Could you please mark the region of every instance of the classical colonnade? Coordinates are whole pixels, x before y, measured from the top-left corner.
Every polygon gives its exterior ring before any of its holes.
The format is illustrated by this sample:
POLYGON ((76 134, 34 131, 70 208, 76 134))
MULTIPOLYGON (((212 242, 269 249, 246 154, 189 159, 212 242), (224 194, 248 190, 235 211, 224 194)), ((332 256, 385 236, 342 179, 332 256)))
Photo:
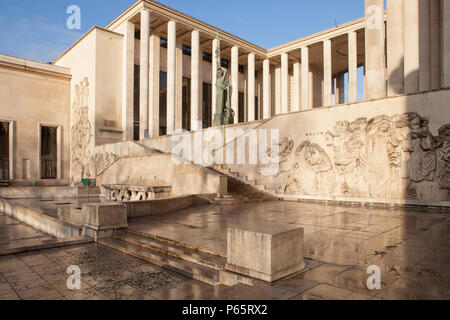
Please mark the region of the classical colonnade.
MULTIPOLYGON (((239 61, 246 54, 246 122, 258 120, 255 113, 256 79, 255 74, 257 60, 262 73, 260 101, 262 109, 258 119, 268 119, 275 115, 358 101, 358 67, 364 67, 364 99, 371 100, 399 94, 410 94, 450 87, 450 0, 408 0, 408 6, 405 0, 387 0, 387 14, 382 0, 365 0, 366 17, 332 29, 268 50, 263 54, 242 49, 239 45, 227 45, 231 56, 229 69, 231 86, 239 89, 239 61), (313 101, 313 95, 320 95, 319 103, 313 101), (364 46, 359 42, 364 40, 364 46)), ((181 35, 177 35, 177 21, 169 19, 155 29, 167 28, 167 135, 173 134, 181 129, 181 109, 178 105, 182 76, 178 70, 182 59, 179 53, 183 41, 190 38, 191 82, 190 102, 191 114, 191 130, 202 129, 202 98, 201 90, 203 74, 201 67, 203 55, 201 43, 201 31, 194 27, 181 35)), ((159 110, 160 36, 151 29, 152 11, 144 8, 140 13, 140 139, 159 136, 159 110)), ((131 70, 134 66, 130 49, 134 44, 134 23, 126 22, 124 54, 124 105, 130 105, 131 96, 128 82, 132 76, 131 70)), ((215 38, 212 42, 212 115, 215 107, 216 51, 221 44, 215 38)), ((232 90, 231 104, 236 115, 234 122, 238 122, 239 90, 232 90)), ((128 107, 124 107, 124 129, 129 137, 129 119, 133 116, 128 107)))

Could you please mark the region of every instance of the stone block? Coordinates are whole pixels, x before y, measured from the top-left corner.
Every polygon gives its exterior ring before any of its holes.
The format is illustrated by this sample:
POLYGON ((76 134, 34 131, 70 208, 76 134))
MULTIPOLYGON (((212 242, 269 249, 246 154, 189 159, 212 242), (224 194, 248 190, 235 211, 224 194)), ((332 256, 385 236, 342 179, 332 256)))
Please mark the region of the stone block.
POLYGON ((232 226, 228 228, 228 262, 225 269, 233 272, 268 282, 274 282, 290 275, 301 271, 305 268, 304 257, 304 229, 296 226, 283 224, 259 222, 255 224, 241 224, 237 226, 232 226))
POLYGON ((86 235, 92 236, 97 239, 100 238, 99 235, 108 235, 110 231, 128 227, 127 220, 127 208, 125 204, 111 203, 94 203, 90 204, 83 204, 82 208, 85 231, 86 235))

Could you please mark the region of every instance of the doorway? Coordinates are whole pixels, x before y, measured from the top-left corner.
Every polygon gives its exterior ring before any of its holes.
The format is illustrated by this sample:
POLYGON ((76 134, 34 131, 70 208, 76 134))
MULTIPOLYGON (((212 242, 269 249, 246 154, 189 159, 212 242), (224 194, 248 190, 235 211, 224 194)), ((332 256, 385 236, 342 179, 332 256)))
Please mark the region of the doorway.
POLYGON ((58 159, 57 140, 57 135, 58 127, 41 126, 40 138, 40 169, 41 179, 57 179, 57 173, 58 169, 57 163, 58 159))
POLYGON ((10 164, 9 153, 10 155, 9 134, 10 134, 9 130, 10 124, 7 122, 0 122, 0 180, 9 180, 10 176, 10 169, 9 171, 10 164))

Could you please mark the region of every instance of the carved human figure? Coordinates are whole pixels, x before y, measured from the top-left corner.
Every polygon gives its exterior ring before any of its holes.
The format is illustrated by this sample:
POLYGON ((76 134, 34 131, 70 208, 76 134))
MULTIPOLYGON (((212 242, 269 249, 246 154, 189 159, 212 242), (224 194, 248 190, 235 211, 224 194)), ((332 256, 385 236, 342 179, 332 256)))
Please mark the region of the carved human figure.
POLYGON ((362 176, 359 169, 364 161, 362 156, 361 151, 365 144, 364 141, 365 129, 367 120, 363 118, 351 123, 346 121, 337 123, 333 132, 328 132, 327 137, 328 141, 327 145, 333 147, 334 155, 334 167, 338 176, 341 192, 344 195, 353 194, 351 195, 356 195, 358 185, 360 184, 358 180, 362 176))
POLYGON ((367 178, 369 185, 370 196, 381 199, 387 199, 392 197, 390 190, 391 177, 391 158, 389 152, 400 144, 395 135, 394 128, 390 119, 385 116, 379 116, 369 121, 369 123, 366 130, 368 139, 367 148, 367 155, 368 165, 367 178))
MULTIPOLYGON (((437 151, 437 181, 439 185, 442 189, 450 189, 450 123, 440 128, 438 133, 440 134, 438 138, 441 142, 441 146, 437 151)), ((450 196, 450 190, 449 193, 450 196)))

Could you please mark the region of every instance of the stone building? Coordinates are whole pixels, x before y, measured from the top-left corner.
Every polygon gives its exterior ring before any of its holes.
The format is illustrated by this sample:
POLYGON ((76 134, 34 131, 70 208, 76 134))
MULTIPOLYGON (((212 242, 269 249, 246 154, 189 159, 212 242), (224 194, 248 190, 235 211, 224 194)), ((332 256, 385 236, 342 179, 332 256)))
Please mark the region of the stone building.
POLYGON ((59 179, 78 183, 84 178, 96 179, 98 184, 170 185, 174 194, 225 193, 227 184, 224 174, 234 173, 256 188, 280 198, 426 204, 440 205, 449 200, 450 180, 450 2, 442 0, 388 0, 386 11, 383 0, 366 0, 366 13, 362 18, 267 50, 154 1, 138 1, 105 28, 94 27, 50 65, 0 55, 0 150, 1 180, 59 179), (232 89, 230 105, 235 114, 234 125, 220 127, 222 141, 211 139, 210 130, 215 112, 217 64, 226 69, 232 89), (185 161, 169 161, 181 140, 188 143, 191 152, 178 153, 185 161), (274 147, 280 151, 276 161, 280 169, 267 175, 274 147), (256 142, 256 148, 250 142, 242 152, 238 140, 243 137, 256 142), (268 146, 274 138, 263 135, 276 129, 279 143, 268 146), (266 155, 269 161, 251 161, 255 154, 266 155), (196 148, 199 135, 202 142, 199 155, 196 148), (359 78, 362 73, 364 88, 358 88, 359 78), (208 158, 214 153, 214 162, 205 161, 205 152, 208 158), (234 128, 232 139, 225 134, 234 128))

